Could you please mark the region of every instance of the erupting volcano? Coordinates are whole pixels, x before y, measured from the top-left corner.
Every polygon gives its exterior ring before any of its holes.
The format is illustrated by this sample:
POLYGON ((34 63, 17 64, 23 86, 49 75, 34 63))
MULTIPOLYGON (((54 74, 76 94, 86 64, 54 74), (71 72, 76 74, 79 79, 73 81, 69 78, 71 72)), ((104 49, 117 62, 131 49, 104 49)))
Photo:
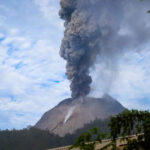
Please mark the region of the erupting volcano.
POLYGON ((44 130, 48 130, 53 133, 63 136, 69 133, 71 134, 75 132, 78 129, 84 127, 84 125, 88 124, 97 119, 99 119, 103 120, 113 115, 115 115, 121 112, 125 109, 121 104, 114 99, 109 96, 110 95, 105 94, 102 98, 81 97, 80 98, 72 99, 67 99, 63 101, 55 107, 49 111, 45 113, 38 123, 37 122, 36 127, 44 130))
MULTIPOLYGON (((105 69, 113 70, 113 74, 117 68, 117 62, 126 51, 133 50, 137 50, 148 41, 150 34, 149 16, 145 14, 149 7, 150 2, 146 1, 142 3, 138 0, 60 0, 61 8, 59 13, 61 18, 64 20, 65 31, 60 50, 60 56, 67 61, 66 70, 66 75, 71 84, 70 85, 71 93, 72 98, 66 99, 54 108, 46 113, 36 125, 36 127, 43 129, 47 129, 52 132, 62 136, 68 133, 73 133, 77 129, 82 127, 86 124, 96 119, 104 119, 116 114, 125 109, 121 104, 106 94, 101 98, 93 98, 88 96, 91 90, 90 86, 92 82, 92 78, 90 75, 90 69, 97 63, 101 64, 101 62, 106 65, 105 69)), ((107 73, 104 80, 109 81, 111 76, 107 76, 107 73)), ((104 84, 100 86, 105 86, 104 84)), ((109 84, 107 84, 108 88, 109 84)))

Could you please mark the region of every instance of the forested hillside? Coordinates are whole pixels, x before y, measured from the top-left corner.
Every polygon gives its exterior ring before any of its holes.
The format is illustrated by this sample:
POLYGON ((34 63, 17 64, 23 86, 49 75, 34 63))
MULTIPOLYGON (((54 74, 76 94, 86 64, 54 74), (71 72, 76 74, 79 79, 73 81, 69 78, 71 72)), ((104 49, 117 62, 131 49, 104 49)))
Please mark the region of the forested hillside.
POLYGON ((84 128, 80 129, 75 132, 75 134, 69 135, 69 134, 62 138, 56 135, 49 133, 49 131, 45 131, 34 128, 25 129, 21 130, 16 130, 8 131, 10 130, 0 131, 0 150, 42 150, 46 149, 51 148, 68 145, 73 144, 76 138, 84 131, 91 128, 95 127, 99 127, 101 131, 108 133, 109 132, 108 125, 109 119, 102 121, 101 120, 97 120, 91 123, 84 126, 84 128))

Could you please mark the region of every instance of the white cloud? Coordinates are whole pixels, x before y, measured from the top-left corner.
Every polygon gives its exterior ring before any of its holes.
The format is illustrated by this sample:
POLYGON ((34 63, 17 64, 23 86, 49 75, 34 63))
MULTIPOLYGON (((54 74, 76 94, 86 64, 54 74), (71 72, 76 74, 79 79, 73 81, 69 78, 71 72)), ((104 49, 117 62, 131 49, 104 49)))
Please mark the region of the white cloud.
POLYGON ((93 90, 91 94, 93 96, 100 97, 105 92, 107 92, 114 97, 120 101, 125 107, 135 109, 149 109, 150 105, 150 93, 149 89, 150 85, 150 58, 149 60, 150 56, 149 46, 145 45, 142 49, 142 50, 137 52, 133 51, 130 51, 124 54, 124 56, 121 56, 116 68, 117 69, 113 68, 109 70, 108 66, 104 66, 104 68, 100 68, 100 64, 97 64, 95 69, 93 73, 92 73, 94 78, 93 79, 92 88, 93 90))
MULTIPOLYGON (((0 56, 0 83, 1 81, 0 90, 1 95, 0 102, 0 110, 6 112, 6 111, 10 112, 15 112, 14 115, 10 115, 12 121, 13 119, 17 120, 17 117, 16 113, 23 113, 24 115, 18 118, 21 118, 19 128, 22 124, 21 120, 25 120, 22 122, 25 122, 26 117, 23 117, 27 114, 34 118, 34 115, 36 115, 36 118, 31 120, 30 124, 32 124, 47 110, 55 106, 61 100, 67 96, 69 96, 69 84, 65 77, 64 79, 65 65, 64 61, 60 58, 59 53, 59 46, 53 45, 50 40, 44 39, 40 39, 36 41, 31 41, 26 37, 22 35, 18 31, 8 34, 2 42, 1 40, 0 51, 2 52, 0 56), (11 95, 15 97, 15 102, 8 96, 11 95), (28 43, 26 48, 21 45, 28 43)), ((25 125, 26 125, 30 122, 26 122, 25 125)))
MULTIPOLYGON (((59 55, 59 49, 63 31, 63 23, 59 18, 58 14, 59 8, 59 0, 39 0, 29 1, 31 0, 23 1, 11 1, 12 4, 15 3, 11 8, 9 2, 2 0, 3 5, 0 5, 0 21, 1 19, 0 26, 1 29, 0 34, 0 105, 0 129, 11 128, 21 128, 31 124, 35 124, 43 113, 56 105, 63 99, 70 96, 69 81, 64 77, 65 71, 65 62, 59 55), (21 6, 22 9, 14 9, 13 6, 21 6)), ((127 107, 132 108, 149 108, 150 102, 142 99, 148 98, 150 95, 149 89, 150 85, 149 71, 150 65, 150 52, 148 47, 145 47, 146 54, 143 50, 139 53, 127 53, 123 58, 118 69, 118 74, 115 78, 115 82, 113 82, 112 87, 109 93, 116 98, 127 107)), ((94 96, 100 96, 100 90, 104 89, 100 87, 103 86, 98 78, 94 78, 93 86, 95 83, 94 92, 94 96)), ((123 34, 128 34, 128 31, 119 31, 123 34)), ((109 76, 109 72, 105 70, 108 76, 109 76)))
POLYGON ((46 19, 50 22, 51 22, 51 24, 55 26, 60 28, 61 29, 65 28, 63 26, 63 20, 62 22, 59 18, 59 11, 60 7, 59 6, 59 1, 61 0, 35 0, 35 5, 36 3, 39 7, 39 8, 43 14, 46 19))
MULTIPOLYGON (((13 10, 13 15, 10 15, 5 21, 5 17, 8 11, 3 12, 1 13, 3 20, 1 24, 0 41, 0 105, 0 114, 5 122, 0 124, 0 129, 11 128, 21 128, 26 126, 29 124, 35 124, 43 113, 53 107, 66 97, 70 96, 69 89, 69 84, 68 80, 64 77, 65 71, 65 61, 59 57, 59 49, 62 33, 62 25, 58 15, 58 8, 55 8, 55 2, 48 4, 50 5, 46 8, 38 1, 40 9, 42 13, 48 13, 48 7, 53 7, 49 10, 53 12, 52 13, 45 15, 45 21, 41 18, 39 18, 39 14, 27 16, 23 15, 24 20, 29 21, 23 24, 17 24, 19 14, 21 14, 19 9, 13 10), (32 24, 29 22, 33 19, 37 22, 32 24), (54 29, 59 30, 59 33, 55 33, 54 29), (11 24, 7 23, 11 20, 11 24), (40 20, 37 20, 34 18, 38 18, 40 20), (39 26, 42 28, 39 30, 39 26), (52 20, 55 19, 55 22, 52 20)), ((3 2, 4 6, 11 13, 11 8, 8 3, 3 2)), ((32 3, 27 5, 28 6, 33 9, 36 9, 32 3)), ((16 6, 19 4, 14 2, 16 6)), ((29 10, 29 7, 24 8, 29 10)))

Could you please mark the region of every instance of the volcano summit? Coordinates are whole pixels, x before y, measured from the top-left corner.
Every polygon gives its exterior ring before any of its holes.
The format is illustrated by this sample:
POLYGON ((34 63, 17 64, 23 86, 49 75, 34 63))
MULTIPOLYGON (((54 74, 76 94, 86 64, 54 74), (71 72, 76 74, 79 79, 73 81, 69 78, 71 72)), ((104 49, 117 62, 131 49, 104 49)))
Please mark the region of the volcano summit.
POLYGON ((125 109, 119 102, 108 95, 106 93, 102 98, 82 97, 75 99, 66 99, 60 103, 55 107, 49 111, 45 113, 35 127, 45 130, 49 130, 49 131, 58 135, 63 136, 67 134, 68 133, 72 134, 73 133, 78 129, 82 128, 85 125, 97 119, 99 119, 103 120, 113 115, 115 115, 121 112, 125 109))
MULTIPOLYGON (((149 9, 150 1, 143 1, 141 4, 141 0, 60 0, 61 8, 59 14, 64 21, 65 30, 60 49, 60 56, 67 61, 66 70, 66 77, 70 82, 71 98, 66 99, 51 110, 45 113, 41 120, 36 125, 37 128, 48 130, 63 137, 66 133, 74 133, 77 129, 81 128, 86 124, 98 119, 104 119, 117 114, 125 109, 120 103, 106 94, 101 98, 88 97, 91 91, 91 87, 92 79, 90 69, 94 68, 96 64, 100 65, 104 64, 104 69, 98 68, 101 72, 104 72, 103 77, 104 83, 99 83, 104 88, 106 81, 109 81, 108 88, 102 93, 108 93, 112 80, 113 80, 112 75, 118 71, 117 67, 118 61, 127 51, 131 50, 138 51, 140 47, 149 41, 150 33, 149 15, 145 12, 149 9), (111 74, 108 76, 108 71, 111 74)), ((98 73, 98 79, 103 78, 98 73)))

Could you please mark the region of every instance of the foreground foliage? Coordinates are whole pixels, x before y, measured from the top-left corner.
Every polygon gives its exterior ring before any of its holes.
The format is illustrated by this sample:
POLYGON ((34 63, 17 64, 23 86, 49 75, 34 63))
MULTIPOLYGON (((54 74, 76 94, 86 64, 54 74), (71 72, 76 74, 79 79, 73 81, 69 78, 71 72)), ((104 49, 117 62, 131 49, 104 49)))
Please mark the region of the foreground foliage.
POLYGON ((114 141, 115 142, 117 137, 120 136, 124 138, 122 139, 127 141, 127 145, 126 149, 133 150, 131 149, 135 149, 137 150, 141 148, 146 150, 150 149, 150 113, 147 111, 143 111, 133 110, 129 111, 127 110, 122 113, 116 116, 111 118, 109 126, 110 126, 112 141, 114 141), (131 134, 136 134, 138 138, 137 139, 131 140, 126 136, 129 135, 133 135, 131 134))
MULTIPOLYGON (((128 150, 139 150, 137 149, 149 150, 150 148, 150 113, 147 111, 142 111, 134 110, 128 111, 130 110, 126 110, 114 117, 111 117, 110 124, 109 122, 110 130, 110 134, 111 142, 107 145, 105 147, 101 148, 101 150, 108 149, 106 148, 111 147, 112 150, 116 150, 118 149, 116 143, 116 141, 118 137, 122 137, 121 140, 122 141, 126 141, 127 143, 126 147, 123 149, 128 150), (133 139, 129 138, 129 135, 133 135, 133 134, 137 135, 137 139, 133 139)), ((102 139, 106 138, 106 134, 104 137, 104 134, 100 134, 96 128, 94 128, 80 135, 74 144, 71 148, 77 148, 77 147, 83 150, 94 150, 97 143, 101 143, 102 139), (92 137, 94 136, 95 138, 92 137)))
POLYGON ((88 129, 90 130, 86 131, 78 137, 73 146, 70 147, 70 149, 75 148, 79 148, 85 150, 91 150, 95 149, 95 147, 98 142, 101 143, 102 141, 102 139, 106 138, 106 134, 104 133, 99 133, 99 132, 98 128, 94 128, 92 129, 88 129))
POLYGON ((14 130, 8 131, 10 130, 0 131, 0 150, 45 150, 51 148, 69 145, 73 144, 73 143, 78 136, 84 131, 88 130, 89 128, 93 128, 96 126, 100 127, 101 129, 101 131, 103 131, 107 133, 109 132, 108 127, 109 120, 103 120, 105 121, 98 120, 93 121, 95 122, 91 122, 91 123, 86 125, 82 128, 78 130, 73 134, 71 135, 69 134, 62 138, 56 135, 49 133, 49 131, 45 131, 34 128, 33 127, 31 128, 19 130, 14 130))

